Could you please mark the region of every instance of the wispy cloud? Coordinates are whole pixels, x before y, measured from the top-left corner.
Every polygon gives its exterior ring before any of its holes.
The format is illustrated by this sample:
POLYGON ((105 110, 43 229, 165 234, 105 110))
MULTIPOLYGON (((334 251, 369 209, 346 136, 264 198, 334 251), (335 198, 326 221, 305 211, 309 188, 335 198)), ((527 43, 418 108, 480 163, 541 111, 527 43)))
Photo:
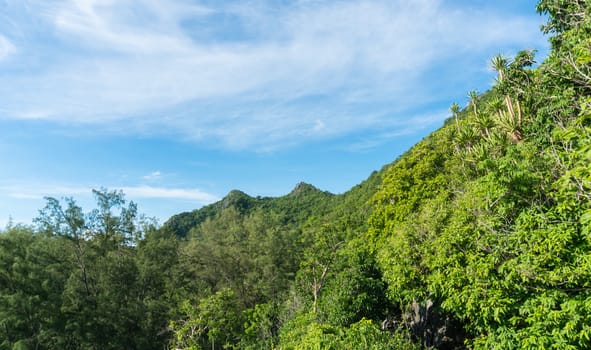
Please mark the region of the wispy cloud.
POLYGON ((70 36, 75 40, 92 38, 92 40, 83 42, 82 45, 104 50, 114 50, 132 54, 152 54, 178 52, 186 54, 191 45, 187 36, 182 33, 179 27, 181 21, 185 19, 209 14, 213 11, 205 7, 185 4, 179 1, 167 1, 163 2, 151 0, 141 2, 126 0, 65 0, 53 7, 46 7, 46 15, 64 35, 70 36))
POLYGON ((9 198, 20 199, 27 199, 34 200, 43 199, 44 197, 61 196, 69 197, 70 196, 86 195, 91 194, 92 188, 82 187, 56 186, 38 187, 29 185, 25 186, 14 185, 12 186, 4 186, 0 187, 0 193, 2 193, 9 198))
POLYGON ((5 59, 9 56, 15 54, 17 51, 15 46, 14 45, 9 39, 2 35, 0 35, 0 61, 4 60, 5 59))
MULTIPOLYGON (((18 182, 0 184, 0 231, 5 227, 9 217, 13 218, 15 223, 31 223, 31 219, 37 216, 39 209, 44 208, 44 197, 52 197, 60 199, 66 197, 72 197, 84 210, 90 210, 96 206, 95 199, 92 193, 93 188, 97 189, 101 186, 47 184, 18 182)), ((217 201, 220 197, 197 188, 186 187, 164 186, 134 185, 130 186, 109 186, 108 190, 122 190, 127 200, 136 202, 141 213, 151 216, 155 216, 158 220, 163 221, 173 215, 183 211, 192 210, 211 203, 217 201)))
MULTIPOLYGON (((247 6, 234 2, 210 2, 206 5, 178 0, 159 1, 109 0, 63 0, 48 2, 27 0, 28 11, 47 27, 54 49, 40 43, 29 43, 17 55, 49 56, 48 64, 31 74, 13 74, 0 87, 3 98, 2 116, 14 118, 36 118, 83 125, 90 123, 108 130, 124 130, 128 132, 171 133, 192 141, 212 143, 221 147, 267 149, 324 137, 332 137, 389 124, 394 134, 399 126, 389 121, 418 113, 413 106, 449 98, 449 92, 428 88, 434 70, 443 85, 457 82, 458 67, 467 62, 472 63, 491 50, 500 51, 522 46, 542 45, 537 21, 491 10, 479 11, 455 7, 452 2, 436 0, 407 1, 403 0, 347 1, 322 2, 306 1, 278 4, 272 1, 258 1, 247 6)), ((4 50, 0 36, 0 59, 4 50)))
POLYGON ((147 175, 144 175, 142 178, 145 180, 151 181, 159 179, 162 177, 162 173, 159 171, 155 171, 147 175))
POLYGON ((394 120, 395 125, 382 129, 371 134, 370 137, 366 137, 362 139, 351 143, 348 148, 350 151, 359 152, 363 152, 378 146, 383 143, 401 136, 413 134, 425 129, 432 128, 436 124, 440 124, 447 116, 448 112, 443 110, 439 111, 434 111, 428 114, 412 116, 410 118, 398 120, 394 120))
MULTIPOLYGON (((195 188, 174 188, 147 186, 141 185, 139 186, 111 186, 110 189, 121 189, 128 199, 163 199, 186 200, 194 201, 201 205, 210 203, 219 199, 217 196, 195 188)), ((6 186, 0 187, 0 195, 16 199, 25 199, 38 200, 47 197, 59 196, 60 197, 70 197, 88 196, 92 194, 92 187, 78 186, 74 187, 70 186, 48 186, 38 187, 30 186, 6 186)))
POLYGON ((165 188, 147 186, 140 186, 136 187, 121 187, 122 191, 132 198, 144 198, 167 199, 171 199, 190 200, 205 204, 213 202, 219 199, 218 197, 200 190, 198 189, 165 188))

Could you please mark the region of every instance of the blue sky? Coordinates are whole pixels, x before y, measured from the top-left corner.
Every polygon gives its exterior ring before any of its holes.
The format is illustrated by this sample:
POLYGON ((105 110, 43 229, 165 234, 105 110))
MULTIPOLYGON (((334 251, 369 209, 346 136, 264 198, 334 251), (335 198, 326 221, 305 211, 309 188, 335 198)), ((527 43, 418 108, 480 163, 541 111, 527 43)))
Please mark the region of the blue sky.
POLYGON ((73 196, 87 211, 93 207, 91 188, 123 189, 127 199, 137 202, 140 211, 163 222, 174 213, 191 210, 220 199, 232 189, 240 189, 254 196, 279 196, 287 193, 301 180, 335 193, 342 193, 394 159, 449 118, 448 107, 454 102, 465 104, 468 90, 486 91, 491 85, 495 74, 488 69, 489 59, 499 53, 510 56, 521 49, 537 49, 542 60, 549 44, 538 29, 545 20, 535 12, 535 1, 507 0, 383 0, 367 1, 275 0, 231 1, 189 0, 0 0, 0 199, 0 228, 11 218, 16 222, 30 223, 44 204, 43 196, 73 196))

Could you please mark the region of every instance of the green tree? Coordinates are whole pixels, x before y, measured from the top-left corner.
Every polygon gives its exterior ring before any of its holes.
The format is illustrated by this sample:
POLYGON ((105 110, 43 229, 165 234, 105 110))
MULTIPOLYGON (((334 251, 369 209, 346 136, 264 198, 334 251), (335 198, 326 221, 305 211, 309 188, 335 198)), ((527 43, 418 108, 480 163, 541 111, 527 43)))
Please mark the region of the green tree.
MULTIPOLYGON (((134 203, 127 203, 122 192, 102 190, 94 192, 98 208, 86 213, 70 198, 65 200, 65 210, 59 201, 48 197, 46 206, 35 221, 39 232, 48 239, 62 242, 63 249, 61 253, 64 266, 68 267, 64 282, 60 289, 55 291, 60 297, 60 302, 56 305, 63 320, 63 333, 68 335, 62 348, 88 349, 151 348, 159 348, 158 343, 150 340, 164 339, 152 336, 147 333, 155 328, 164 329, 168 318, 167 311, 152 309, 159 304, 148 304, 144 288, 146 286, 142 274, 145 270, 138 267, 137 248, 146 230, 153 230, 153 224, 140 220, 134 203), (145 320, 158 314, 157 319, 145 320)), ((158 296, 165 294, 159 291, 158 296)))
POLYGON ((53 349, 69 347, 69 337, 64 327, 66 320, 60 309, 62 301, 62 291, 69 272, 72 267, 63 257, 64 251, 61 240, 50 237, 36 236, 31 228, 20 226, 13 227, 9 226, 6 231, 0 233, 0 349, 22 348, 27 349, 53 349))
POLYGON ((234 293, 231 289, 223 289, 208 297, 201 299, 197 304, 187 300, 181 304, 182 319, 170 323, 170 327, 173 332, 172 346, 177 349, 198 349, 202 348, 221 349, 231 348, 239 342, 244 320, 239 303, 234 293))

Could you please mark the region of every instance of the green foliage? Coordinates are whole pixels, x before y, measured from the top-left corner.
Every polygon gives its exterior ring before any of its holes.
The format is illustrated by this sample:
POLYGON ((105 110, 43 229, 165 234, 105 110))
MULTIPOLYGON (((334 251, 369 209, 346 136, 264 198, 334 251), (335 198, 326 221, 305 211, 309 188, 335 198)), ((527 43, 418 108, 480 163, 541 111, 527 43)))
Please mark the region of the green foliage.
MULTIPOLYGON (((235 324, 236 329, 243 329, 242 333, 226 346, 242 348, 268 348, 277 343, 278 332, 282 324, 299 312, 312 307, 314 294, 318 300, 325 291, 330 302, 322 301, 322 307, 334 322, 349 323, 357 321, 364 316, 382 317, 384 312, 372 313, 374 309, 385 309, 382 304, 384 289, 379 274, 368 253, 362 258, 354 253, 350 256, 344 242, 360 235, 365 229, 370 206, 365 204, 377 187, 381 176, 376 172, 366 181, 345 194, 337 196, 317 190, 313 186, 301 183, 287 196, 276 198, 253 198, 235 190, 214 206, 217 210, 191 227, 185 241, 180 243, 178 264, 175 268, 178 280, 175 295, 181 305, 190 300, 205 299, 223 290, 231 290, 245 319, 245 324, 235 324), (337 281, 348 281, 347 274, 353 270, 356 274, 348 293, 337 296, 343 289, 337 281), (343 308, 343 316, 332 317, 329 304, 343 308), (295 292, 296 303, 284 303, 290 292, 295 292), (370 284, 380 286, 368 291, 359 290, 370 284), (354 305, 339 305, 354 300, 354 305), (356 292, 362 292, 363 296, 354 298, 356 292)), ((189 214, 195 218, 206 216, 198 211, 189 214)), ((184 320, 185 316, 177 314, 175 320, 184 320)), ((164 231, 172 230, 170 225, 165 225, 164 231)), ((207 213, 211 207, 204 209, 207 213)))
POLYGON ((266 349, 273 349, 278 340, 279 315, 280 309, 279 305, 270 303, 258 304, 253 308, 249 309, 244 312, 246 319, 244 324, 244 328, 238 348, 247 350, 266 349))
POLYGON ((279 348, 287 350, 309 350, 324 349, 333 350, 348 349, 389 350, 403 349, 408 350, 421 348, 413 342, 405 331, 401 330, 397 330, 393 332, 380 330, 378 326, 370 320, 363 319, 347 327, 337 327, 315 322, 313 314, 302 314, 285 326, 282 332, 279 348))
POLYGON ((180 306, 183 318, 178 321, 171 322, 170 327, 174 334, 172 344, 175 349, 188 349, 215 348, 217 344, 223 348, 230 348, 235 343, 237 338, 242 331, 241 327, 243 320, 238 301, 231 289, 223 289, 208 297, 202 299, 197 303, 193 303, 187 300, 180 306))
POLYGON ((321 318, 331 325, 340 326, 347 326, 363 318, 377 320, 384 320, 393 309, 386 297, 386 285, 383 281, 373 255, 369 250, 364 240, 357 239, 351 241, 339 250, 338 263, 332 276, 326 282, 324 294, 319 303, 319 313, 321 318))
POLYGON ((0 280, 0 317, 3 321, 0 327, 0 348, 71 349, 151 349, 161 348, 167 340, 166 328, 172 304, 165 289, 172 287, 171 278, 165 274, 176 260, 176 241, 155 232, 149 221, 140 221, 133 203, 127 205, 122 192, 95 191, 98 208, 85 214, 73 199, 65 199, 65 210, 57 199, 50 198, 36 221, 38 228, 10 227, 0 235, 0 264, 3 268, 0 280))
POLYGON ((62 302, 62 296, 55 292, 62 290, 71 267, 63 258, 64 251, 60 245, 59 239, 35 236, 31 228, 17 226, 8 228, 0 237, 0 349, 23 348, 58 348, 67 346, 68 336, 64 329, 65 317, 60 312, 60 306, 62 302))
POLYGON ((589 255, 591 251, 588 238, 591 200, 589 128, 589 47, 588 42, 590 22, 588 1, 541 1, 537 9, 551 16, 546 30, 556 35, 552 38, 553 50, 548 60, 535 70, 529 68, 533 63, 533 52, 523 50, 512 60, 499 56, 492 61, 500 75, 494 89, 479 98, 477 102, 489 100, 485 107, 465 114, 456 127, 447 125, 426 139, 391 167, 385 175, 383 185, 374 198, 377 207, 371 219, 370 233, 375 242, 378 261, 391 298, 402 306, 429 297, 439 301, 443 309, 464 323, 472 338, 468 343, 475 348, 587 348, 589 344, 589 255), (454 155, 437 155, 437 149, 455 149, 454 155), (433 144, 439 145, 426 155, 422 152, 433 144))
POLYGON ((228 208, 233 208, 241 215, 247 216, 258 210, 262 210, 280 216, 284 225, 299 226, 303 224, 312 216, 322 216, 333 208, 334 195, 319 190, 313 186, 305 183, 298 183, 290 194, 282 197, 273 198, 269 197, 252 197, 238 190, 233 190, 224 198, 220 201, 191 212, 178 214, 169 219, 164 226, 174 232, 180 237, 187 237, 191 231, 196 229, 207 220, 215 220, 220 212, 228 208))

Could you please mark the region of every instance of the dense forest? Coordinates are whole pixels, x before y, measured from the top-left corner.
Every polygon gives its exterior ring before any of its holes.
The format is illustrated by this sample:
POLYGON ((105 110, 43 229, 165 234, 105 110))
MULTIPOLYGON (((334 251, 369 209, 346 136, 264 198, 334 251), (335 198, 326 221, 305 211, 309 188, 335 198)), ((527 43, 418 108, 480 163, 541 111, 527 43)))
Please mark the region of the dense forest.
POLYGON ((497 81, 488 92, 469 92, 467 108, 452 103, 446 124, 345 194, 334 195, 302 182, 283 198, 252 197, 240 191, 231 191, 223 200, 194 211, 175 215, 161 226, 139 214, 138 208, 119 191, 95 190, 96 208, 86 212, 71 198, 49 198, 32 225, 8 225, 0 234, 0 349, 544 349, 591 349, 591 2, 584 0, 540 0, 536 10, 548 19, 542 30, 547 33, 552 47, 544 62, 535 62, 535 51, 521 51, 513 57, 496 56, 490 59, 497 81))

